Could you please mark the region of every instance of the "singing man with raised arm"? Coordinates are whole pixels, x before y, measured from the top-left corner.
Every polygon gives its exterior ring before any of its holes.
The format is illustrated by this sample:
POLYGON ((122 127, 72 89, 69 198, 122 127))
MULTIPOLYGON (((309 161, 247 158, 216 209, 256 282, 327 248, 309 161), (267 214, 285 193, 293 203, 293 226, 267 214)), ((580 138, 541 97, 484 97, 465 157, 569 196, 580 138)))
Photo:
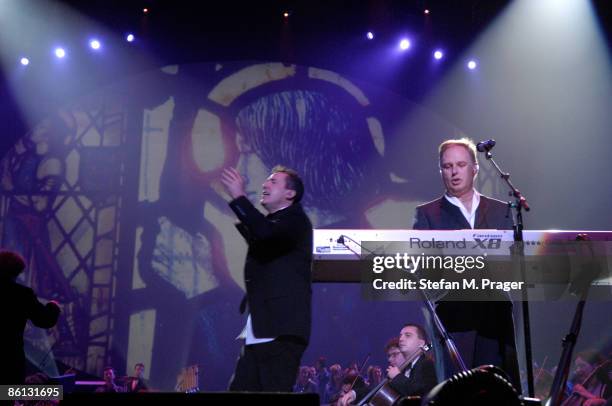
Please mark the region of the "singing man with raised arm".
POLYGON ((263 184, 260 202, 268 214, 263 216, 245 196, 244 180, 234 168, 224 170, 221 180, 232 199, 229 205, 240 221, 237 227, 249 246, 244 271, 246 294, 241 305, 241 313, 248 307, 248 316, 243 334, 245 341, 230 384, 231 391, 266 391, 291 392, 303 353, 309 340, 311 324, 311 298, 312 226, 300 203, 304 190, 303 182, 296 171, 277 165, 263 184))

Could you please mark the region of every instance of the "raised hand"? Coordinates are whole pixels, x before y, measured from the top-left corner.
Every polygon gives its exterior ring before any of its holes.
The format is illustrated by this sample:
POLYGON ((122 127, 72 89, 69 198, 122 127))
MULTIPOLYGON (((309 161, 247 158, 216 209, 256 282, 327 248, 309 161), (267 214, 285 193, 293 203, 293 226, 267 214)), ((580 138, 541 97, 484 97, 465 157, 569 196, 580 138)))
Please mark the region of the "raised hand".
POLYGON ((245 191, 244 180, 238 171, 234 168, 225 168, 221 177, 221 181, 230 196, 234 199, 246 195, 245 191))

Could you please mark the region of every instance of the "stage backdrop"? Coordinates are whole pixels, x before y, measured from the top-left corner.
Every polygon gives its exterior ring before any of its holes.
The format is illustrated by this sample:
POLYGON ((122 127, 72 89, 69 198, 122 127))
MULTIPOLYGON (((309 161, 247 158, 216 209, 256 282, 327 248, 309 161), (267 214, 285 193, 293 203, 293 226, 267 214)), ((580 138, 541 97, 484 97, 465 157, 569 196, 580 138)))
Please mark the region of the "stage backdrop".
MULTIPOLYGON (((248 197, 257 202, 261 185, 274 165, 285 164, 304 176, 306 191, 303 203, 316 228, 411 228, 415 205, 438 197, 442 190, 437 165, 437 146, 444 138, 467 136, 458 126, 396 94, 318 68, 271 62, 221 62, 168 67, 124 80, 59 108, 23 136, 5 155, 1 164, 2 175, 1 224, 2 246, 22 253, 31 264, 21 281, 35 289, 44 300, 56 299, 63 303, 64 313, 59 326, 51 330, 27 329, 28 357, 33 363, 52 374, 67 365, 99 376, 107 363, 116 367, 121 375, 130 373, 135 362, 144 362, 152 387, 173 391, 182 368, 200 365, 200 390, 225 390, 240 346, 235 339, 245 323, 237 308, 243 293, 242 267, 247 247, 234 226, 235 219, 221 195, 219 179, 222 168, 234 166, 246 177, 248 197)), ((419 303, 376 303, 362 301, 357 286, 346 284, 315 285, 313 335, 304 361, 310 363, 320 355, 344 364, 372 355, 372 363, 385 364, 383 344, 407 322, 424 322, 419 303)), ((477 184, 480 191, 504 199, 505 188, 483 162, 477 184)), ((519 178, 518 183, 538 189, 536 180, 519 178)), ((561 219, 558 224, 529 223, 535 228, 564 225, 561 219)), ((506 163, 511 171, 522 163, 516 159, 506 163)))

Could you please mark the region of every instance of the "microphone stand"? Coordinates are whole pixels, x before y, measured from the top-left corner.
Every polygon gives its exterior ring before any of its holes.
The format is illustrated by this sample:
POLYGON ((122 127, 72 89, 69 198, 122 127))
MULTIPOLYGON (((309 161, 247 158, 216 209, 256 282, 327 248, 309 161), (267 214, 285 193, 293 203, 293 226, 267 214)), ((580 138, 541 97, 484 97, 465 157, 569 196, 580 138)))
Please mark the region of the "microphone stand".
MULTIPOLYGON (((524 224, 521 210, 530 211, 530 208, 525 198, 518 189, 514 186, 510 180, 510 174, 502 171, 495 161, 490 151, 494 144, 484 149, 486 159, 490 161, 492 165, 506 183, 510 189, 510 196, 515 197, 515 202, 508 202, 508 208, 514 208, 516 212, 515 221, 513 220, 514 241, 518 243, 513 247, 513 254, 518 257, 521 276, 522 280, 526 281, 526 274, 524 253, 523 234, 524 224)), ((529 307, 527 289, 522 289, 522 307, 525 350, 526 365, 527 373, 528 393, 530 397, 534 397, 534 381, 532 359, 532 349, 530 327, 529 307)))
MULTIPOLYGON (((593 279, 595 279, 595 275, 591 274, 591 277, 586 279, 586 284, 581 286, 579 282, 575 280, 576 286, 570 286, 570 293, 580 294, 569 333, 562 339, 562 352, 550 391, 549 398, 545 406, 557 406, 561 404, 563 400, 564 390, 568 379, 572 356, 575 345, 581 329, 583 312, 590 287, 593 279)), ((587 269, 587 273, 594 270, 598 271, 598 265, 594 262, 589 262, 582 267, 587 269)), ((584 234, 579 234, 576 238, 577 241, 590 241, 589 237, 584 234)), ((594 257, 593 249, 590 249, 590 258, 594 257)))
POLYGON ((453 340, 435 311, 434 305, 427 295, 425 291, 421 289, 419 289, 422 295, 424 304, 428 310, 441 342, 445 347, 456 370, 454 373, 465 371, 467 371, 467 367, 460 354, 453 340))

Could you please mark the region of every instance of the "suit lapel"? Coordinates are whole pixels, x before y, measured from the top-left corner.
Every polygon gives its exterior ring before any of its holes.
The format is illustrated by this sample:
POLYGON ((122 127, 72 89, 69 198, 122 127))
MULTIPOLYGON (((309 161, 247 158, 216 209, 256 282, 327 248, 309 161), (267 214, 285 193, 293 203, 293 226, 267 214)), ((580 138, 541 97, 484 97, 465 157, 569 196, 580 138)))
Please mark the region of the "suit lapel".
POLYGON ((469 223, 465 218, 459 208, 451 203, 443 195, 442 200, 442 224, 447 224, 452 225, 447 229, 470 229, 472 228, 469 223))
POLYGON ((488 209, 488 199, 481 195, 479 204, 476 213, 475 229, 488 229, 488 223, 486 219, 487 218, 486 214, 488 209))

